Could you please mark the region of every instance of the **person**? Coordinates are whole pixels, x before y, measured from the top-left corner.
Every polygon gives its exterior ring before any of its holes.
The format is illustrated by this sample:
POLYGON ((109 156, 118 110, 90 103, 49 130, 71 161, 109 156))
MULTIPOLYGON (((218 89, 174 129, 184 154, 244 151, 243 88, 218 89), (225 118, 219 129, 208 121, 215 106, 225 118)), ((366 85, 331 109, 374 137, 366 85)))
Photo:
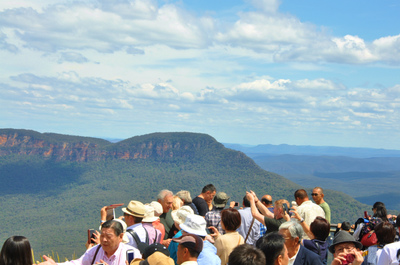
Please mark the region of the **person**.
POLYGON ((184 205, 186 205, 190 206, 193 210, 194 214, 199 214, 197 209, 195 205, 193 204, 190 192, 186 190, 182 190, 178 192, 177 191, 176 196, 178 196, 184 203, 184 205))
MULTIPOLYGON (((302 243, 306 248, 319 255, 320 258, 323 264, 326 265, 327 264, 328 246, 328 242, 326 241, 330 233, 330 223, 324 218, 317 216, 309 227, 305 222, 301 222, 300 224, 305 232, 309 237, 311 239, 302 239, 302 243)), ((295 208, 291 211, 293 214, 293 218, 298 220, 302 220, 295 208)))
POLYGON ((351 233, 352 225, 347 221, 343 221, 342 223, 338 223, 337 226, 336 231, 334 233, 335 236, 338 232, 344 230, 342 231, 346 231, 350 233, 351 233))
POLYGON ((12 236, 7 239, 4 243, 0 253, 0 265, 32 265, 33 263, 31 247, 29 242, 27 238, 23 236, 12 236))
POLYGON ((216 193, 216 189, 214 185, 213 184, 209 184, 205 186, 204 186, 200 195, 193 199, 193 202, 197 209, 200 215, 204 217, 207 212, 209 211, 208 202, 211 202, 213 199, 216 193))
POLYGON ((142 221, 145 215, 145 207, 142 202, 131 200, 127 207, 121 208, 124 213, 124 218, 127 225, 127 232, 126 234, 129 240, 128 244, 136 248, 138 248, 140 242, 144 243, 149 244, 149 239, 148 234, 146 230, 142 225, 142 221))
POLYGON ((145 214, 143 219, 142 220, 142 226, 146 229, 148 236, 148 244, 161 243, 161 239, 162 233, 157 229, 153 226, 153 222, 160 218, 154 215, 154 208, 149 205, 144 205, 145 209, 145 214))
POLYGON ((225 234, 225 232, 222 228, 221 223, 221 212, 225 207, 230 197, 224 192, 218 192, 213 199, 214 210, 213 208, 213 210, 206 213, 205 218, 207 224, 207 228, 212 226, 217 228, 220 234, 225 234))
POLYGON ((154 211, 154 216, 157 217, 158 217, 154 222, 152 222, 153 227, 157 229, 161 232, 161 238, 160 243, 163 243, 163 240, 165 236, 165 228, 163 224, 161 222, 160 218, 159 218, 163 213, 163 209, 161 204, 160 203, 156 201, 152 201, 149 205, 149 206, 153 207, 154 211))
POLYGON ((174 222, 171 216, 171 212, 173 200, 173 194, 171 191, 167 190, 161 190, 157 197, 157 201, 161 204, 163 209, 163 213, 159 216, 161 222, 164 226, 165 230, 165 233, 163 243, 164 245, 168 246, 170 240, 166 240, 172 238, 176 232, 177 231, 174 226, 174 222))
POLYGON ((264 253, 259 249, 247 244, 243 244, 234 248, 229 256, 228 263, 230 265, 264 265, 266 264, 265 257, 264 253))
POLYGON ((364 253, 364 264, 367 265, 376 265, 380 255, 383 248, 386 244, 393 243, 396 235, 396 231, 393 225, 388 221, 384 221, 376 225, 374 230, 377 238, 377 245, 370 246, 364 253))
POLYGON ((222 228, 226 233, 222 235, 220 233, 216 227, 209 227, 213 230, 215 238, 215 244, 214 244, 217 249, 217 255, 220 257, 222 265, 226 265, 228 262, 229 256, 233 249, 237 246, 244 243, 244 238, 236 231, 241 224, 241 217, 239 211, 233 208, 229 208, 221 211, 221 224, 222 228))
POLYGON ((266 265, 288 265, 289 261, 288 252, 287 248, 285 244, 285 240, 282 235, 277 232, 272 232, 259 239, 256 244, 256 247, 260 249, 264 253, 266 260, 266 265))
POLYGON ((285 241, 285 246, 287 247, 289 260, 289 265, 322 265, 321 260, 318 255, 311 251, 306 248, 300 244, 303 234, 303 230, 301 226, 298 222, 292 220, 284 223, 279 227, 279 233, 284 237, 285 241))
POLYGON ((246 196, 250 202, 252 216, 262 224, 266 226, 267 229, 266 234, 279 230, 280 225, 285 222, 284 215, 285 215, 284 204, 288 207, 290 203, 286 200, 282 199, 275 202, 274 211, 273 213, 269 212, 268 208, 265 207, 263 203, 260 203, 256 196, 254 192, 253 193, 247 192, 246 196), (266 213, 265 217, 262 213, 266 213))
MULTIPOLYGON (((141 258, 142 256, 138 249, 131 246, 127 244, 122 243, 123 233, 123 229, 122 224, 114 220, 109 220, 102 224, 102 227, 100 237, 100 245, 88 249, 79 259, 65 262, 58 264, 69 265, 90 265, 98 263, 106 263, 109 265, 126 265, 126 250, 134 250, 134 257, 141 258)), ((56 265, 57 263, 52 259, 44 255, 43 258, 46 261, 38 264, 45 265, 56 265)))
POLYGON ((329 250, 333 255, 333 259, 331 265, 341 265, 344 261, 348 260, 348 264, 353 265, 361 265, 364 261, 361 250, 362 246, 360 242, 355 240, 353 236, 349 233, 345 231, 339 231, 335 237, 334 236, 333 242, 331 246, 329 246, 329 250), (348 259, 348 254, 353 259, 348 259))
MULTIPOLYGON (((295 200, 298 206, 297 207, 297 211, 301 217, 300 223, 304 221, 309 227, 314 220, 317 216, 321 216, 321 217, 325 218, 325 213, 323 209, 321 207, 314 203, 310 201, 306 191, 303 189, 298 189, 294 194, 295 200)), ((304 232, 303 237, 306 239, 311 239, 304 232)))
POLYGON ((199 236, 192 234, 185 234, 178 238, 171 239, 175 242, 179 243, 178 248, 178 254, 177 252, 178 258, 178 264, 181 265, 198 265, 197 260, 199 255, 202 251, 203 247, 203 241, 199 236))
POLYGON ((179 226, 182 230, 182 235, 188 234, 188 233, 196 235, 200 237, 203 241, 203 249, 198 257, 197 261, 199 265, 220 265, 221 261, 217 254, 217 248, 205 238, 208 237, 206 229, 206 222, 203 216, 193 214, 187 216, 184 223, 179 226))
MULTIPOLYGON (((173 238, 178 238, 183 235, 182 234, 182 230, 179 226, 184 223, 186 219, 186 217, 193 214, 193 211, 191 207, 187 205, 183 205, 179 210, 172 211, 171 215, 174 221, 175 226, 179 231, 175 234, 173 238)), ((169 255, 174 261, 176 265, 177 263, 177 257, 178 243, 171 241, 168 247, 168 248, 170 255, 169 255)))
MULTIPOLYGON (((399 258, 400 241, 396 242, 395 242, 385 245, 383 248, 377 261, 377 265, 382 265, 399 264, 399 258)), ((399 231, 400 233, 400 214, 396 217, 396 221, 395 225, 399 231)))
POLYGON ((323 189, 320 187, 315 187, 311 193, 313 201, 322 208, 325 214, 325 218, 330 224, 331 220, 331 212, 329 204, 326 201, 325 203, 323 189))
POLYGON ((173 198, 172 209, 171 207, 172 211, 174 210, 177 210, 184 205, 183 201, 176 195, 174 195, 173 198))
POLYGON ((135 258, 131 263, 126 265, 154 265, 158 264, 169 265, 173 265, 175 264, 172 258, 169 257, 169 253, 167 248, 163 245, 158 243, 154 244, 152 244, 146 247, 143 252, 142 257, 143 258, 135 258))
MULTIPOLYGON (((274 206, 273 202, 272 197, 271 195, 265 194, 260 200, 263 205, 272 213, 274 213, 274 206)), ((266 234, 267 228, 261 221, 260 223, 260 237, 261 237, 266 234)))
POLYGON ((243 201, 243 206, 244 208, 239 210, 239 211, 241 218, 241 224, 239 228, 238 229, 239 234, 245 239, 245 243, 252 245, 254 245, 260 236, 259 237, 260 229, 260 222, 253 217, 251 209, 251 205, 249 200, 247 197, 247 193, 249 192, 246 192, 246 196, 244 196, 243 201))

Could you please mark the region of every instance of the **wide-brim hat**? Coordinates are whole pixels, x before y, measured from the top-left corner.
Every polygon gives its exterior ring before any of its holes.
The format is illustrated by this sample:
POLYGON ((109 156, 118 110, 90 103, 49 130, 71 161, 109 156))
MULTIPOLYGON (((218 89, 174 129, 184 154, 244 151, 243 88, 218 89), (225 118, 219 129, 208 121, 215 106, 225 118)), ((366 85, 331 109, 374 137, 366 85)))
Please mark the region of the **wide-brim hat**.
POLYGON ((200 236, 205 236, 207 235, 206 228, 206 222, 203 216, 192 214, 194 215, 188 215, 184 223, 180 225, 180 228, 186 232, 200 236))
POLYGON ((227 203, 230 198, 225 192, 218 192, 214 197, 212 203, 216 208, 223 208, 225 207, 227 203))
POLYGON ((130 201, 127 207, 122 209, 123 212, 129 215, 137 217, 142 217, 142 219, 145 215, 145 209, 144 204, 138 201, 130 201))
POLYGON ((331 246, 329 246, 329 251, 333 254, 335 250, 334 247, 339 244, 344 243, 354 243, 356 248, 357 248, 361 249, 363 246, 360 241, 356 241, 352 235, 346 231, 339 231, 334 238, 331 246))
POLYGON ((157 220, 158 219, 160 218, 156 216, 155 216, 154 212, 154 208, 148 205, 145 205, 145 216, 142 221, 142 222, 151 223, 157 220))
POLYGON ((187 216, 191 215, 195 214, 194 213, 193 209, 189 206, 183 206, 177 210, 175 210, 171 212, 171 216, 174 221, 175 222, 179 224, 179 225, 185 222, 187 216))
POLYGON ((156 201, 152 201, 149 205, 154 208, 154 210, 155 216, 159 216, 163 214, 163 209, 162 205, 158 202, 156 201))

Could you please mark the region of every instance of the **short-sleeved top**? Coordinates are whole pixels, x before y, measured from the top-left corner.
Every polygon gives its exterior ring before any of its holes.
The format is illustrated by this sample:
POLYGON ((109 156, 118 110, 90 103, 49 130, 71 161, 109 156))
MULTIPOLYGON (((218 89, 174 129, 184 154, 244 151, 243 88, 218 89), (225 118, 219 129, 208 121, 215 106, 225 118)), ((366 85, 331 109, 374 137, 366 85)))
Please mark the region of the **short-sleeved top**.
POLYGON ((399 264, 399 261, 397 257, 397 253, 400 248, 400 242, 396 242, 385 245, 385 246, 382 250, 378 259, 377 265, 390 265, 399 264))
POLYGON ((283 222, 284 224, 285 220, 284 218, 277 219, 265 217, 264 218, 265 225, 267 229, 266 234, 268 234, 275 231, 279 231, 279 227, 283 222))
POLYGON ((205 215, 209 210, 207 202, 202 198, 197 196, 197 197, 192 200, 193 203, 196 207, 200 215, 204 217, 205 215))

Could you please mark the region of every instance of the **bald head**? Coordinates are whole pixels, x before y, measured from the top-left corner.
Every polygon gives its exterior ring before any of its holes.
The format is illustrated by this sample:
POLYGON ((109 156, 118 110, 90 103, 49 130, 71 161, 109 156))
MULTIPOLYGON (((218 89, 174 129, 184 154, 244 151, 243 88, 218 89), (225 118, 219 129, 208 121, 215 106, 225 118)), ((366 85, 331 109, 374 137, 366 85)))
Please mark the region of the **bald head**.
POLYGON ((273 203, 272 196, 267 194, 265 195, 261 198, 261 202, 267 207, 273 207, 273 203))

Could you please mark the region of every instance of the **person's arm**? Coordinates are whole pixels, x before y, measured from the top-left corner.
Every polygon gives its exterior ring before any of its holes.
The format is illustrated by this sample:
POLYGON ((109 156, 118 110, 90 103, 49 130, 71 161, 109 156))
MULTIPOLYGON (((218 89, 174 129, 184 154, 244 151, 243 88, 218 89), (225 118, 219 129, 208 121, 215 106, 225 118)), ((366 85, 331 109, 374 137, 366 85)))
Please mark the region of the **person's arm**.
POLYGON ((306 222, 304 222, 304 220, 299 214, 297 211, 296 207, 292 207, 292 208, 291 212, 293 213, 292 217, 298 220, 302 227, 304 231, 310 239, 314 239, 315 238, 314 234, 310 231, 310 228, 306 222))
POLYGON ((260 214, 255 205, 254 197, 251 193, 247 192, 246 193, 246 197, 250 202, 251 212, 253 217, 257 220, 264 225, 265 225, 264 216, 261 214, 260 214))
POLYGON ((274 218, 274 214, 269 211, 269 209, 264 205, 261 202, 257 197, 255 193, 252 190, 251 193, 253 195, 255 202, 255 204, 256 206, 263 216, 265 216, 269 218, 274 218))

